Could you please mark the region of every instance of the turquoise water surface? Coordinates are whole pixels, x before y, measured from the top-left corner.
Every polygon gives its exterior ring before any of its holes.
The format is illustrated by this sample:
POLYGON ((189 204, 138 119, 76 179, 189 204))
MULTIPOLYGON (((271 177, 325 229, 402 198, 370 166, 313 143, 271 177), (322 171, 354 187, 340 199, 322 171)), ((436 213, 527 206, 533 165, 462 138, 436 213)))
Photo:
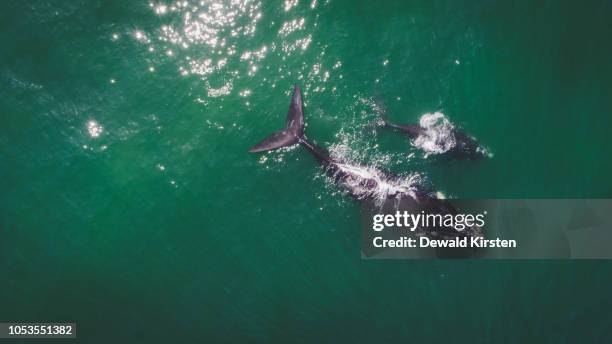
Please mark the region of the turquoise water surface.
POLYGON ((361 261, 359 205, 332 185, 306 151, 298 147, 254 156, 247 149, 283 126, 293 84, 302 86, 308 137, 338 155, 407 176, 418 172, 425 183, 451 198, 611 198, 612 56, 611 1, 506 1, 234 0, 165 2, 81 0, 63 1, 7 1, 0 4, 0 298, 0 321, 76 321, 79 340, 85 343, 335 342, 536 342, 543 343, 606 342, 612 333, 609 311, 612 264, 603 261, 361 261), (406 137, 377 127, 377 104, 384 104, 388 118, 401 123, 416 123, 423 114, 440 112, 490 150, 492 157, 476 161, 450 161, 415 150, 406 137))

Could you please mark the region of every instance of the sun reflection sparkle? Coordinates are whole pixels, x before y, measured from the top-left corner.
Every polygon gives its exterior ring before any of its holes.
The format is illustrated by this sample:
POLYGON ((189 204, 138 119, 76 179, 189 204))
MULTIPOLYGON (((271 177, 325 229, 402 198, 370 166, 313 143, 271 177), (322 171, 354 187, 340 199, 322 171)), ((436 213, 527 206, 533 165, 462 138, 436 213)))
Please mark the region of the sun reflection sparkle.
POLYGON ((102 133, 103 131, 103 127, 95 121, 94 120, 90 120, 87 124, 87 129, 90 136, 90 137, 95 138, 99 137, 102 133))

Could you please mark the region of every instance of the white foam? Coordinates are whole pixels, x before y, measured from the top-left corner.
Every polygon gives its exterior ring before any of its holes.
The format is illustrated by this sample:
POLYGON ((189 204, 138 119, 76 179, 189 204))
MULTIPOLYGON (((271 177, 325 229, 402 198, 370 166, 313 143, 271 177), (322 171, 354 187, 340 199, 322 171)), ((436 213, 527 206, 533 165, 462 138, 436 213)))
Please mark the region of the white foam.
POLYGON ((424 130, 413 142, 414 146, 423 150, 427 155, 432 154, 441 154, 447 152, 455 146, 456 142, 453 132, 454 126, 444 114, 440 112, 433 113, 426 113, 420 117, 419 124, 424 130))
MULTIPOLYGON (((359 153, 365 153, 362 150, 356 151, 344 143, 330 146, 330 153, 333 159, 337 161, 338 173, 342 173, 345 177, 342 182, 347 189, 351 190, 351 193, 358 198, 369 198, 374 200, 377 204, 381 205, 389 198, 407 195, 414 197, 414 193, 420 184, 422 179, 421 175, 417 173, 413 173, 403 176, 390 176, 375 166, 387 165, 389 162, 390 155, 377 156, 376 160, 368 164, 360 164, 354 162, 364 159, 359 153), (368 180, 376 183, 373 189, 371 185, 367 185, 368 180)), ((333 177, 329 180, 333 182, 333 177)))
POLYGON ((391 178, 386 175, 381 171, 372 166, 367 166, 348 163, 338 163, 337 165, 342 173, 348 177, 342 181, 348 187, 357 198, 372 198, 378 203, 382 204, 386 199, 394 197, 399 197, 402 195, 409 195, 413 197, 421 178, 419 174, 414 173, 405 177, 391 178), (363 185, 363 181, 372 180, 376 183, 376 187, 372 189, 366 185, 363 185))

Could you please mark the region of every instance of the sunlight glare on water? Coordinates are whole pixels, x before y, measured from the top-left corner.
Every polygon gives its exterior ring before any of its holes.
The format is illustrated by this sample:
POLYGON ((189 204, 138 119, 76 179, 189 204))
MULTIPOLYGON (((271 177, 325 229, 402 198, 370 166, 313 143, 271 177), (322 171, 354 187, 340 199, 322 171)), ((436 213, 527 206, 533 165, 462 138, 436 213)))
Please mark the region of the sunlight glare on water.
POLYGON ((90 120, 87 124, 87 129, 90 137, 93 138, 97 138, 101 135, 103 131, 103 127, 98 123, 94 120, 90 120))
MULTIPOLYGON (((235 90, 237 83, 242 80, 273 90, 281 80, 302 83, 305 96, 310 92, 324 92, 327 88, 323 85, 330 80, 330 73, 341 66, 341 61, 336 61, 334 65, 326 66, 321 63, 327 49, 326 45, 317 45, 316 59, 311 64, 303 63, 298 69, 285 67, 293 57, 305 53, 314 43, 313 33, 317 26, 319 5, 316 0, 302 4, 297 0, 289 0, 279 3, 280 8, 274 9, 266 18, 264 4, 261 0, 231 0, 227 1, 176 1, 171 3, 153 2, 149 3, 151 14, 159 18, 158 28, 147 31, 138 27, 129 33, 135 42, 146 46, 151 57, 145 58, 151 63, 147 68, 151 72, 157 72, 159 64, 171 62, 179 75, 200 80, 205 91, 203 97, 214 98, 228 96, 236 92, 243 98, 247 98, 257 91, 253 88, 247 91, 242 88, 235 90), (275 72, 275 77, 253 79, 263 69, 275 72), (257 34, 261 29, 277 31, 277 35, 272 37, 257 34), (310 12, 308 21, 303 14, 303 10, 310 12)), ((119 33, 112 33, 112 40, 117 41, 120 37, 119 33)), ((206 104, 207 100, 200 98, 198 102, 206 104)), ((337 86, 328 88, 335 91, 337 86)))

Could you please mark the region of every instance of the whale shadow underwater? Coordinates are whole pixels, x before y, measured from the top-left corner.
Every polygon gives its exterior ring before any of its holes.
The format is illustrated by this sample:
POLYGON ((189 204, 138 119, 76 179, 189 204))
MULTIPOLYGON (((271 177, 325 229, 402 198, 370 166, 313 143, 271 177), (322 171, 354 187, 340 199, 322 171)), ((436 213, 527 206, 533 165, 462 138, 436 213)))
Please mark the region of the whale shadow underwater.
MULTIPOLYGON (((362 209, 371 214, 383 210, 388 213, 407 210, 413 213, 423 212, 438 214, 459 214, 449 200, 438 198, 436 193, 423 187, 413 180, 396 175, 388 171, 351 162, 340 161, 332 157, 326 149, 318 146, 307 138, 304 132, 304 117, 300 87, 296 84, 292 94, 285 127, 281 130, 273 133, 250 149, 251 153, 265 152, 299 144, 307 150, 317 161, 334 183, 349 193, 353 198, 361 203, 362 209)), ((427 227, 429 228, 418 228, 410 235, 419 236, 424 235, 440 239, 482 236, 481 228, 475 227, 469 227, 461 231, 445 228, 427 227)), ((473 256, 475 252, 471 249, 447 249, 435 249, 435 256, 442 258, 464 258, 473 256)), ((432 257, 431 251, 422 255, 432 257)), ((369 256, 377 252, 363 252, 369 256)))

